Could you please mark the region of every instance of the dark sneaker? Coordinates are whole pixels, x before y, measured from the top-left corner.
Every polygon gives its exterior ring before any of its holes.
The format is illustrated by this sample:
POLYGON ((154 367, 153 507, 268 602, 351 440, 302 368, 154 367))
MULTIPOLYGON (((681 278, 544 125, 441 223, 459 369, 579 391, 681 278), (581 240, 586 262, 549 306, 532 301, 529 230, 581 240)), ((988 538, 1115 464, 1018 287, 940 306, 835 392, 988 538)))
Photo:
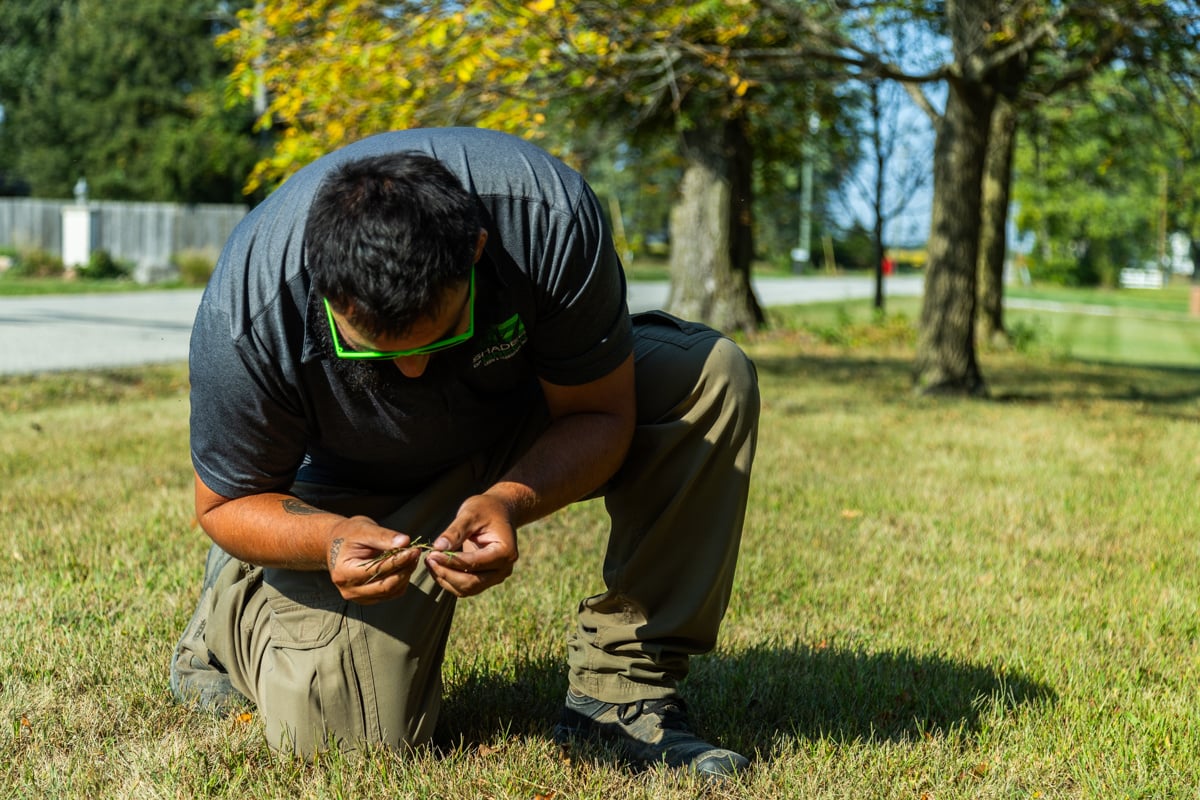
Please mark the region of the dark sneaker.
POLYGON ((204 633, 208 616, 213 604, 213 587, 223 567, 231 560, 231 556, 214 545, 208 553, 198 606, 174 650, 170 670, 170 688, 175 699, 198 710, 221 715, 246 699, 234 688, 226 671, 217 659, 210 654, 204 640, 204 633))
POLYGON ((748 760, 738 753, 717 747, 696 736, 689 730, 686 707, 682 699, 677 697, 655 700, 643 700, 620 704, 606 703, 578 693, 572 689, 568 691, 561 719, 555 729, 555 739, 562 746, 576 739, 603 737, 616 743, 629 759, 645 763, 662 763, 675 768, 683 767, 705 776, 723 778, 744 770, 749 766, 748 760))

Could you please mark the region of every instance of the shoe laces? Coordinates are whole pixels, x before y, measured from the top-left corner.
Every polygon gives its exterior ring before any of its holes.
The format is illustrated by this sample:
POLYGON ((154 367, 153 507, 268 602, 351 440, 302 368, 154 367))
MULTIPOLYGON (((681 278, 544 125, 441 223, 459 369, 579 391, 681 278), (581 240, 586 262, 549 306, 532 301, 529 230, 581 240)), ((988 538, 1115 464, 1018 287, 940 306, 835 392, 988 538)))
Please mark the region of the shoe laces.
POLYGON ((645 699, 619 705, 616 710, 619 721, 628 726, 644 715, 650 715, 659 718, 658 727, 665 730, 689 731, 687 710, 684 701, 678 698, 662 698, 650 700, 645 699))

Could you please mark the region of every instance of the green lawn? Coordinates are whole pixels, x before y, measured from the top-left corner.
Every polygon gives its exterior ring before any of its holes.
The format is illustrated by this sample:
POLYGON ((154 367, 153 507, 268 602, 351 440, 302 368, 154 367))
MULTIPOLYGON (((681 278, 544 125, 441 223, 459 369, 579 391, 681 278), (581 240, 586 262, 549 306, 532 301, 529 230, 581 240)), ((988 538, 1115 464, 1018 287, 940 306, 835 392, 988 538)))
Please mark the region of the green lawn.
MULTIPOLYGON (((195 602, 206 538, 191 523, 185 370, 181 366, 0 380, 0 508, 7 527, 0 590, 0 782, 15 797, 142 797, 627 798, 1172 798, 1193 797, 1200 782, 1200 521, 1195 502, 1200 371, 1069 358, 1053 335, 1033 336, 1026 350, 980 354, 992 399, 928 401, 910 393, 912 327, 896 315, 875 325, 858 306, 779 310, 789 324, 746 345, 758 363, 764 395, 763 429, 738 578, 719 650, 697 660, 685 687, 702 731, 755 758, 742 783, 706 791, 687 776, 623 770, 600 748, 560 755, 549 736, 563 691, 564 638, 578 597, 596 591, 605 521, 600 506, 588 503, 524 530, 518 571, 504 586, 461 605, 447 660, 447 701, 438 748, 405 754, 330 755, 310 764, 276 756, 266 749, 256 715, 198 718, 170 703, 166 657, 195 602)), ((1186 364, 1188 339, 1161 343, 1158 362, 1186 364)), ((1088 322, 1062 317, 1063 330, 1086 331, 1088 322)))
POLYGON ((66 280, 59 278, 26 278, 0 274, 0 296, 24 296, 54 294, 78 294, 135 291, 153 288, 167 288, 160 286, 146 286, 130 280, 84 280, 80 279, 66 280))
POLYGON ((1161 290, 1135 289, 1106 289, 1059 287, 1048 285, 1006 288, 1006 297, 1015 300, 1029 299, 1055 302, 1074 307, 1086 307, 1097 306, 1174 313, 1187 311, 1190 286, 1186 280, 1177 278, 1161 290))
MULTIPOLYGON (((1042 288, 1010 291, 1007 295, 1005 321, 1017 349, 1054 358, 1104 364, 1136 364, 1200 369, 1200 319, 1188 316, 1188 287, 1182 284, 1163 291, 1042 288)), ((770 311, 774 318, 793 324, 803 324, 829 342, 849 341, 856 326, 872 321, 874 314, 869 302, 841 302, 770 311)), ((887 300, 888 324, 895 329, 897 318, 912 325, 920 318, 920 298, 902 297, 887 300)))

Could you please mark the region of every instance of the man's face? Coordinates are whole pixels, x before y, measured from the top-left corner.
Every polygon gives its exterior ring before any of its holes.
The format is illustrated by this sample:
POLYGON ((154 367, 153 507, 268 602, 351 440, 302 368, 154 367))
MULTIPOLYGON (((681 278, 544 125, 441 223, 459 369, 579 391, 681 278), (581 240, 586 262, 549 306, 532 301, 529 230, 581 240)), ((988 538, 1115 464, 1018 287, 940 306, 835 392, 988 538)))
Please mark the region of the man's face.
POLYGON ((402 334, 371 336, 353 324, 353 307, 346 313, 336 311, 326 302, 325 307, 330 325, 330 337, 339 360, 376 361, 390 360, 406 378, 417 378, 424 374, 430 360, 436 353, 462 343, 470 338, 474 324, 474 273, 467 284, 454 287, 446 292, 430 314, 421 318, 402 334))

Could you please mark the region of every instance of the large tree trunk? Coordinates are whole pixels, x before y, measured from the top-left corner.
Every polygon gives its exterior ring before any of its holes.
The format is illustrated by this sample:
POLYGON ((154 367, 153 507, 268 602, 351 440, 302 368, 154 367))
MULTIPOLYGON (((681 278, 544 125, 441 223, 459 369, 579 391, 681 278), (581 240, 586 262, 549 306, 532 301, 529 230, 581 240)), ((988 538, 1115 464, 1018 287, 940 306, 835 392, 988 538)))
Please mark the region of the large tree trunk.
POLYGON ((1017 110, 1011 102, 999 97, 992 117, 983 180, 980 236, 978 334, 982 342, 998 345, 1007 344, 1008 337, 1004 321, 1003 300, 1003 279, 1006 256, 1008 212, 1009 208, 1013 156, 1017 127, 1017 110))
POLYGON ((989 89, 979 82, 960 79, 950 82, 946 109, 938 129, 934 159, 934 194, 926 280, 920 321, 915 378, 917 391, 927 394, 980 395, 987 391, 976 357, 975 322, 982 175, 991 113, 995 101, 989 89))
POLYGON ((681 317, 705 323, 724 332, 755 330, 764 319, 750 282, 750 269, 753 251, 751 205, 751 177, 752 151, 739 120, 715 123, 719 128, 694 130, 684 136, 683 149, 687 164, 681 183, 679 197, 671 213, 671 288, 665 309, 681 317))

